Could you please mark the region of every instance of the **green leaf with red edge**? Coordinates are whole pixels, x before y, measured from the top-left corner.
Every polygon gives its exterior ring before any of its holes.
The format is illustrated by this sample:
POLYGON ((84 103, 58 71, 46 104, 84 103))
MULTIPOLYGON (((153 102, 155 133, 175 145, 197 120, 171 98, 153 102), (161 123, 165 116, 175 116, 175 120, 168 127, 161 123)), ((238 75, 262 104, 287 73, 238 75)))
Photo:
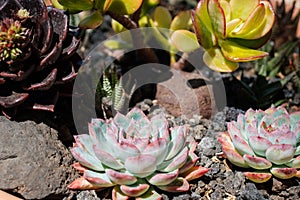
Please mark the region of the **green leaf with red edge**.
POLYGON ((193 167, 181 175, 188 181, 200 178, 201 177, 206 173, 210 170, 209 169, 201 166, 193 166, 193 167))
POLYGON ((237 62, 234 62, 229 60, 224 57, 220 49, 218 48, 212 48, 207 50, 206 50, 203 56, 203 59, 206 65, 213 70, 220 72, 230 72, 235 71, 238 67, 239 66, 237 62))
POLYGON ((102 15, 99 10, 97 12, 97 10, 95 11, 91 14, 82 20, 80 22, 78 26, 82 29, 94 29, 101 25, 103 21, 103 19, 102 15))
POLYGON ((195 34, 187 30, 177 30, 172 34, 170 39, 171 39, 172 44, 179 50, 185 52, 191 52, 199 48, 200 47, 197 41, 197 38, 195 34))
POLYGON ((254 10, 255 11, 251 12, 249 16, 246 20, 241 27, 234 30, 229 35, 230 37, 234 37, 245 38, 245 34, 246 35, 250 32, 251 32, 259 26, 263 21, 265 17, 265 8, 263 4, 259 4, 254 10))
POLYGON ((261 51, 248 48, 237 44, 231 41, 227 40, 220 40, 219 43, 222 53, 227 60, 230 60, 234 62, 245 62, 260 59, 266 56, 268 56, 268 53, 266 52, 261 51))
POLYGON ((65 8, 73 10, 89 10, 93 8, 93 0, 58 0, 58 3, 61 5, 65 8))
POLYGON ((238 44, 239 45, 252 49, 257 49, 263 46, 270 38, 272 34, 272 30, 270 30, 269 33, 268 33, 262 37, 257 39, 251 39, 235 38, 227 38, 227 40, 231 41, 238 44))
POLYGON ((208 11, 210 18, 212 26, 213 31, 217 38, 222 38, 223 40, 226 36, 226 23, 225 14, 218 0, 210 0, 208 3, 208 11))
POLYGON ((153 15, 153 19, 156 26, 160 28, 170 28, 171 22, 172 22, 172 18, 171 14, 168 9, 162 6, 158 6, 154 11, 153 15))
POLYGON ((204 22, 202 18, 200 18, 198 14, 196 12, 192 11, 192 19, 196 35, 199 43, 204 49, 208 49, 212 48, 213 44, 213 37, 212 33, 209 28, 210 27, 207 27, 205 22, 204 22))
POLYGON ((246 20, 247 18, 250 14, 255 8, 258 4, 259 4, 260 0, 231 0, 229 1, 231 8, 231 18, 233 19, 238 18, 242 18, 240 19, 246 20))
POLYGON ((138 10, 142 4, 143 0, 130 0, 132 1, 124 0, 112 0, 110 5, 109 6, 107 10, 111 11, 112 12, 118 13, 120 15, 128 15, 132 14, 138 10))

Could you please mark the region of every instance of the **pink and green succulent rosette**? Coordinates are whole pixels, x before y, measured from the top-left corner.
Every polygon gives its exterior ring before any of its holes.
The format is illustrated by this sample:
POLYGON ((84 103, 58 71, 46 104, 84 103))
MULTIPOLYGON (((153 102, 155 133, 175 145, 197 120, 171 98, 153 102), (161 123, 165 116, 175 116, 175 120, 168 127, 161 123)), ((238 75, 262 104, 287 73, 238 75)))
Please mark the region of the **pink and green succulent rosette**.
POLYGON ((84 174, 70 184, 68 188, 81 190, 90 189, 100 189, 113 187, 112 194, 112 198, 115 200, 129 199, 131 197, 141 200, 162 199, 161 195, 156 192, 155 188, 170 192, 183 192, 189 190, 189 181, 200 177, 206 173, 209 169, 195 165, 199 157, 193 152, 196 148, 197 144, 193 138, 188 135, 186 126, 178 126, 171 128, 168 127, 168 123, 163 114, 160 114, 148 119, 142 111, 137 108, 133 108, 126 116, 119 113, 112 119, 107 120, 97 119, 93 119, 89 126, 89 134, 82 134, 75 137, 76 142, 71 150, 74 157, 78 162, 74 164, 75 168, 84 174))
POLYGON ((257 49, 267 42, 271 35, 272 29, 275 19, 275 15, 273 9, 268 1, 252 0, 200 0, 195 10, 193 10, 192 16, 195 32, 197 36, 199 44, 203 47, 205 51, 203 59, 207 66, 214 70, 222 72, 230 72, 236 70, 239 66, 238 62, 246 62, 262 58, 268 55, 268 53, 258 50, 257 49))
POLYGON ((257 183, 267 182, 273 175, 278 178, 283 179, 289 179, 295 177, 300 177, 300 112, 296 112, 289 114, 286 109, 282 107, 270 108, 264 111, 250 109, 244 114, 239 114, 237 121, 228 122, 228 131, 220 134, 222 135, 218 139, 222 146, 222 150, 226 158, 233 164, 240 167, 252 169, 244 173, 247 178, 257 183))

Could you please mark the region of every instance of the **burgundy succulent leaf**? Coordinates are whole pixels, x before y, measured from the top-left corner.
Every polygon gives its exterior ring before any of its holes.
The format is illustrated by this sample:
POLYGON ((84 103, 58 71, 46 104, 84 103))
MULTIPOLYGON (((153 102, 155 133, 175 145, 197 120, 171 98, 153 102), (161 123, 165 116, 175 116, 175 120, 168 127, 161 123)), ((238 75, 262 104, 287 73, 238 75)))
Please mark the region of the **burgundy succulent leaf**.
MULTIPOLYGON (((82 59, 76 52, 80 43, 80 38, 76 37, 77 30, 74 30, 69 27, 68 15, 63 11, 52 7, 46 7, 43 0, 37 0, 33 1, 27 0, 0 0, 0 9, 0 106, 4 112, 8 115, 7 109, 14 109, 21 106, 25 108, 53 111, 57 99, 57 95, 62 90, 66 93, 66 88, 72 88, 72 82, 75 78, 82 59)), ((67 90, 71 94, 71 89, 67 90)))

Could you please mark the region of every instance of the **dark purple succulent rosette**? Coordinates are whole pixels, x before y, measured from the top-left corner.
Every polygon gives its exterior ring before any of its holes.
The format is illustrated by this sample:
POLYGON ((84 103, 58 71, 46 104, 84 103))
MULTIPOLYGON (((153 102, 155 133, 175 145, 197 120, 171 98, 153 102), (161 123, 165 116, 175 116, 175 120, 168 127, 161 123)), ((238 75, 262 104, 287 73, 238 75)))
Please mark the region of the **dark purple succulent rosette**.
POLYGON ((70 28, 68 24, 68 16, 64 11, 51 7, 47 7, 42 0, 37 0, 33 1, 27 0, 0 0, 0 84, 0 106, 4 115, 11 117, 11 114, 15 112, 17 107, 23 106, 27 108, 52 111, 61 91, 72 93, 72 81, 75 78, 82 59, 76 52, 80 44, 80 40, 77 36, 77 31, 70 28))

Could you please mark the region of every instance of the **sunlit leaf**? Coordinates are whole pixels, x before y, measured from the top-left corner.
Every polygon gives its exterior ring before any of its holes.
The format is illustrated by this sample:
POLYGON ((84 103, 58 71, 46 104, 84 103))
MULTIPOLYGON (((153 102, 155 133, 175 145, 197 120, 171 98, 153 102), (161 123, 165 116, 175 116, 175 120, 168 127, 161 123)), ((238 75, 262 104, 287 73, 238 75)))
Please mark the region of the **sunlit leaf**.
POLYGON ((64 5, 64 8, 75 10, 89 10, 93 8, 93 0, 58 0, 58 3, 62 5, 63 7, 64 5))
MULTIPOLYGON (((259 4, 249 16, 242 26, 232 31, 229 36, 234 37, 249 39, 245 37, 250 34, 252 31, 256 31, 254 30, 259 28, 256 27, 261 27, 259 26, 263 23, 265 16, 265 8, 263 4, 259 4)), ((255 39, 254 37, 253 39, 255 39)))
POLYGON ((208 3, 208 12, 211 20, 212 26, 212 28, 214 32, 218 38, 225 38, 226 34, 226 21, 224 12, 218 0, 210 0, 208 3))
POLYGON ((118 13, 120 15, 132 14, 138 10, 141 5, 143 1, 144 0, 132 0, 130 1, 126 0, 112 0, 111 4, 109 5, 108 10, 114 12, 118 13))
POLYGON ((259 4, 260 0, 231 0, 229 1, 231 8, 231 19, 240 18, 245 21, 250 14, 255 8, 258 4, 259 4))
POLYGON ((85 18, 80 22, 78 26, 83 29, 92 29, 96 28, 101 25, 103 21, 102 14, 101 15, 100 11, 94 11, 93 13, 85 18))
POLYGON ((178 50, 185 52, 190 52, 195 50, 199 48, 200 47, 197 41, 197 38, 195 34, 189 31, 185 30, 177 30, 172 34, 171 39, 172 45, 173 43, 178 50))
POLYGON ((203 59, 207 66, 213 70, 221 72, 231 72, 237 69, 239 65, 238 64, 237 62, 233 62, 229 60, 226 59, 219 48, 212 48, 210 49, 205 51, 203 58, 203 59))
POLYGON ((158 6, 155 10, 153 14, 153 16, 154 22, 157 27, 164 28, 169 28, 172 20, 172 17, 168 9, 164 7, 160 6, 158 6))
POLYGON ((268 53, 266 52, 261 51, 247 48, 239 45, 231 41, 225 40, 227 41, 219 41, 219 44, 221 48, 223 54, 226 59, 236 62, 245 62, 255 60, 268 56, 268 53))
POLYGON ((203 48, 206 49, 210 49, 213 45, 213 37, 214 37, 209 29, 206 25, 204 21, 200 18, 196 12, 192 11, 192 17, 195 30, 195 31, 198 41, 203 48))
POLYGON ((186 30, 190 29, 191 25, 192 25, 191 16, 191 11, 187 10, 189 11, 183 11, 181 12, 177 15, 176 15, 171 23, 170 29, 173 30, 186 29, 186 30))

